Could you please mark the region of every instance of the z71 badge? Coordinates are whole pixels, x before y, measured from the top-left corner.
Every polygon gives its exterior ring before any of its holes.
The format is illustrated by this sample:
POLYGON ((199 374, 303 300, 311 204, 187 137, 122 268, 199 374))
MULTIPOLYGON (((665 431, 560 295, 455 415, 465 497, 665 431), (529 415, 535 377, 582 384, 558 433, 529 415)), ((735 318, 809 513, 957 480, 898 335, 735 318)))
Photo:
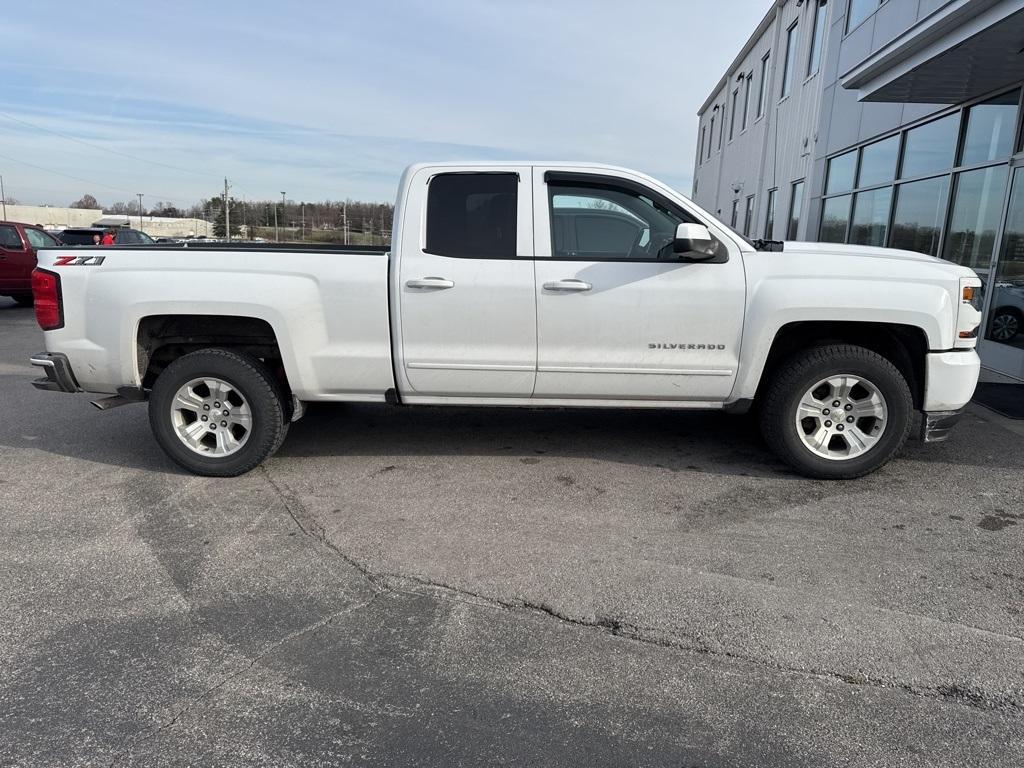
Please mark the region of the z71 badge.
POLYGON ((68 256, 59 256, 52 266, 97 266, 102 264, 105 260, 105 256, 82 256, 78 257, 68 256))

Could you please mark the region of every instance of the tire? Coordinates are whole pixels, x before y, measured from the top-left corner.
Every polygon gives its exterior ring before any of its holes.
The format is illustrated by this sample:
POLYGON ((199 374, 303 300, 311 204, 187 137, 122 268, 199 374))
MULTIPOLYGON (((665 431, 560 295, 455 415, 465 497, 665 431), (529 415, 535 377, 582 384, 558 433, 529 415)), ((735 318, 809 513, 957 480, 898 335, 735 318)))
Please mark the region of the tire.
POLYGON ((990 325, 989 335, 992 340, 1002 343, 1008 343, 1024 330, 1024 315, 1014 307, 1001 307, 993 313, 990 325))
POLYGON ((34 303, 34 299, 33 294, 29 293, 24 294, 15 294, 10 297, 21 307, 32 307, 34 303))
POLYGON ((159 445, 177 464, 196 474, 214 477, 231 477, 241 475, 255 468, 278 449, 286 436, 288 425, 284 393, 268 368, 256 358, 226 349, 206 349, 187 354, 174 361, 162 371, 154 384, 149 400, 149 417, 152 430, 159 445))
POLYGON ((761 429, 767 444, 782 460, 804 476, 820 479, 851 479, 865 475, 884 465, 900 451, 909 436, 914 408, 910 389, 904 375, 888 360, 875 352, 853 345, 837 344, 810 349, 792 356, 776 369, 767 383, 761 415, 761 429))

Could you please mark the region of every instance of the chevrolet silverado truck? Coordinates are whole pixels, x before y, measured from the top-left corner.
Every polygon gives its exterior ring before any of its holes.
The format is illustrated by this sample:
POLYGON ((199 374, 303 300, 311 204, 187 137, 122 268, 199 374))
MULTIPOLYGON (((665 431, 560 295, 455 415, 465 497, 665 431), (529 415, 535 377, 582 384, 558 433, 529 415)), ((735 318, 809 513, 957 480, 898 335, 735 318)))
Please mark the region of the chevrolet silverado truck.
POLYGON ((233 476, 251 470, 276 451, 308 402, 388 402, 394 405, 708 409, 739 413, 755 409, 768 445, 795 470, 815 478, 853 478, 880 468, 902 448, 920 412, 920 436, 927 442, 945 438, 973 393, 981 367, 976 353, 981 282, 972 270, 918 253, 834 244, 750 242, 686 198, 646 175, 613 166, 561 163, 415 164, 403 173, 397 199, 391 250, 293 246, 169 246, 43 249, 33 279, 36 312, 47 350, 30 361, 46 373, 33 384, 39 389, 110 394, 94 403, 99 409, 146 400, 153 435, 172 460, 198 475, 233 476))

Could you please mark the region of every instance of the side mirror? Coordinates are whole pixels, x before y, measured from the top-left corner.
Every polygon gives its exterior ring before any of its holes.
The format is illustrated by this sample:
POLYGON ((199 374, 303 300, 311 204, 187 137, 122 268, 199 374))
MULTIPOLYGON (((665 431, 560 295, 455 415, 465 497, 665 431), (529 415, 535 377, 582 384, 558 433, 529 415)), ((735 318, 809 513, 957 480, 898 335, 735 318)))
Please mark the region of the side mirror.
POLYGON ((677 227, 673 244, 673 251, 677 254, 690 254, 691 258, 702 259, 712 258, 716 252, 716 244, 707 227, 701 224, 687 223, 681 223, 677 227))

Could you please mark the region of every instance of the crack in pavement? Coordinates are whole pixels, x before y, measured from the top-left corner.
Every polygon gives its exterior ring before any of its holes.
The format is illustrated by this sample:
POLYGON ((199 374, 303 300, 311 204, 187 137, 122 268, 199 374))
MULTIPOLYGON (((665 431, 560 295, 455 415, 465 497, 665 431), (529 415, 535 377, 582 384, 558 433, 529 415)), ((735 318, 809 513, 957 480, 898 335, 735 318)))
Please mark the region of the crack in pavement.
MULTIPOLYGON (((384 594, 384 590, 376 590, 372 597, 360 603, 334 612, 306 626, 296 630, 275 641, 264 646, 243 668, 225 676, 193 697, 183 706, 179 707, 167 721, 141 734, 130 743, 117 751, 109 761, 109 768, 114 768, 118 760, 130 753, 143 743, 176 724, 195 706, 229 683, 246 675, 261 661, 294 640, 328 626, 336 619, 367 608, 384 594)), ((403 713, 397 710, 390 714, 412 716, 412 713, 403 713)))
MULTIPOLYGON (((687 643, 676 637, 657 637, 652 635, 661 631, 651 627, 645 627, 606 617, 584 618, 568 615, 549 605, 527 599, 509 600, 483 594, 461 587, 420 577, 397 573, 378 573, 346 553, 327 538, 326 529, 318 524, 299 499, 271 476, 263 464, 260 469, 280 499, 289 515, 302 533, 329 550, 362 575, 373 589, 422 596, 422 591, 397 589, 395 582, 407 582, 431 589, 441 598, 471 598, 476 603, 511 611, 529 610, 577 627, 601 631, 612 636, 651 646, 728 658, 792 674, 800 674, 841 682, 845 684, 904 691, 919 696, 938 699, 985 710, 1007 710, 1024 712, 1024 695, 1003 694, 995 697, 978 687, 947 683, 931 686, 923 686, 862 674, 852 675, 834 671, 781 664, 695 642, 687 643)), ((952 622, 942 622, 956 624, 970 630, 1017 641, 1021 638, 952 622)))

